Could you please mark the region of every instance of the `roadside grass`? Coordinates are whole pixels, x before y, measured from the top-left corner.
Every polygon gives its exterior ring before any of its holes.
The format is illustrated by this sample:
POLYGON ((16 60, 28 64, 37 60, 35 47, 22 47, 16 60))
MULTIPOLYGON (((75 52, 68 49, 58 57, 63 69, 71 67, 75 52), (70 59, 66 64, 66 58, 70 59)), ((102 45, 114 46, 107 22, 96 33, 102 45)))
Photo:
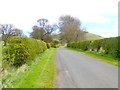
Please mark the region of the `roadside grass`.
POLYGON ((11 88, 11 87, 14 88, 53 88, 55 73, 55 67, 54 62, 55 50, 56 49, 52 48, 45 51, 45 52, 37 56, 36 60, 30 63, 29 64, 25 70, 23 71, 19 71, 19 74, 17 69, 16 72, 12 73, 11 74, 9 78, 8 76, 6 82, 4 81, 6 84, 8 80, 9 81, 12 81, 7 84, 10 84, 6 87, 11 88))
POLYGON ((85 51, 79 49, 75 49, 66 47, 67 49, 75 51, 85 55, 90 56, 96 58, 97 58, 103 61, 111 64, 116 66, 120 66, 120 63, 119 65, 120 61, 118 63, 118 59, 115 59, 113 56, 109 55, 101 55, 95 52, 85 51))
MULTIPOLYGON (((1 73, 2 69, 2 46, 3 42, 1 40, 0 43, 0 73, 1 73)), ((2 78, 1 74, 0 75, 0 90, 1 90, 2 84, 2 78)))
POLYGON ((1 40, 0 43, 0 65, 2 61, 2 46, 3 42, 1 40))

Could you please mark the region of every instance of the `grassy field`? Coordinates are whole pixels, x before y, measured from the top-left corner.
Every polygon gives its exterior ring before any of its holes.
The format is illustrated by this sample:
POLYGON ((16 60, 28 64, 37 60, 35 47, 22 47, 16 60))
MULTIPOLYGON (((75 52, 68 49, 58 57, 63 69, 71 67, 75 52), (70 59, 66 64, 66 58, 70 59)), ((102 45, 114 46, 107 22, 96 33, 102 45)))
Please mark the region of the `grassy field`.
POLYGON ((55 53, 55 49, 51 48, 51 49, 46 50, 44 53, 36 57, 36 59, 33 63, 32 61, 26 68, 26 65, 22 65, 24 66, 22 67, 21 68, 16 70, 16 73, 14 69, 14 73, 12 70, 11 72, 3 81, 4 87, 15 88, 52 88, 54 83, 55 70, 54 59, 55 53))
POLYGON ((120 66, 118 63, 118 60, 113 58, 111 55, 103 55, 105 56, 95 53, 96 52, 85 51, 77 49, 70 48, 66 47, 67 49, 79 52, 79 53, 84 54, 88 56, 89 56, 100 59, 101 60, 116 66, 120 66))
POLYGON ((104 38, 95 34, 90 33, 86 33, 85 38, 85 40, 95 40, 102 39, 104 38))

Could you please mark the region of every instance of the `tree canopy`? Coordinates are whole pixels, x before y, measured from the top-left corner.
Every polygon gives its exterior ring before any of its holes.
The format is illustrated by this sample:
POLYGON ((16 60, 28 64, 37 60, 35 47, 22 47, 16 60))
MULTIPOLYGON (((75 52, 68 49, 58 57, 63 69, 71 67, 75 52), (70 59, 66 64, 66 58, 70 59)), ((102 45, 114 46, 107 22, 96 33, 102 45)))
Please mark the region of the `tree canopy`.
POLYGON ((83 36, 84 32, 83 29, 81 27, 81 23, 79 19, 71 16, 69 15, 64 15, 66 16, 62 16, 59 18, 59 22, 60 36, 62 41, 63 39, 63 42, 67 42, 76 41, 82 39, 84 35, 83 36))
POLYGON ((38 19, 37 21, 38 25, 33 26, 32 30, 33 28, 33 30, 30 35, 30 37, 43 40, 43 41, 47 42, 51 42, 52 40, 52 33, 57 29, 56 26, 57 25, 50 25, 48 19, 47 19, 41 18, 43 19, 38 19))

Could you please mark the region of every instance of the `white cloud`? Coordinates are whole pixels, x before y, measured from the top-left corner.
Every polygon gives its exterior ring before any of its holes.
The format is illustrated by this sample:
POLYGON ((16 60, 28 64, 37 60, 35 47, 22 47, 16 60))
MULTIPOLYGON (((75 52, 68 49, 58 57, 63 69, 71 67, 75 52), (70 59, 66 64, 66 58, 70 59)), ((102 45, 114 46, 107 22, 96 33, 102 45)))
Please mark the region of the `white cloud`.
POLYGON ((87 16, 82 18, 81 20, 88 23, 96 23, 100 24, 109 23, 111 22, 111 19, 103 16, 97 15, 90 15, 92 16, 88 17, 87 16))
POLYGON ((117 28, 111 29, 105 29, 96 28, 88 30, 90 32, 104 37, 113 37, 118 36, 118 29, 117 28))
POLYGON ((36 23, 37 19, 42 18, 48 18, 51 23, 55 22, 59 17, 59 16, 64 15, 71 15, 79 18, 82 22, 91 23, 110 23, 112 18, 105 17, 104 15, 115 15, 117 18, 118 11, 118 1, 120 0, 0 0, 0 23, 10 23, 15 24, 15 26, 25 31, 29 31, 34 24, 36 23))

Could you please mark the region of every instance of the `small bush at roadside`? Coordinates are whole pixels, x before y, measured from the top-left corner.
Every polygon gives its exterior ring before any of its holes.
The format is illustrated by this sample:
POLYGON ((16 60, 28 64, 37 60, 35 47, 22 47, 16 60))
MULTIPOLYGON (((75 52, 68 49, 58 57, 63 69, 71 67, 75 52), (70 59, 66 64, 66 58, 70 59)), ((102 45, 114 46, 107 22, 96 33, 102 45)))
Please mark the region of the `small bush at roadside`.
POLYGON ((42 41, 30 38, 24 37, 23 37, 13 36, 15 37, 11 37, 8 41, 8 45, 6 46, 4 51, 3 52, 3 57, 4 55, 3 62, 3 63, 6 62, 10 65, 18 67, 19 66, 20 66, 25 63, 29 62, 29 60, 33 60, 37 54, 44 52, 47 48, 46 43, 42 41))

